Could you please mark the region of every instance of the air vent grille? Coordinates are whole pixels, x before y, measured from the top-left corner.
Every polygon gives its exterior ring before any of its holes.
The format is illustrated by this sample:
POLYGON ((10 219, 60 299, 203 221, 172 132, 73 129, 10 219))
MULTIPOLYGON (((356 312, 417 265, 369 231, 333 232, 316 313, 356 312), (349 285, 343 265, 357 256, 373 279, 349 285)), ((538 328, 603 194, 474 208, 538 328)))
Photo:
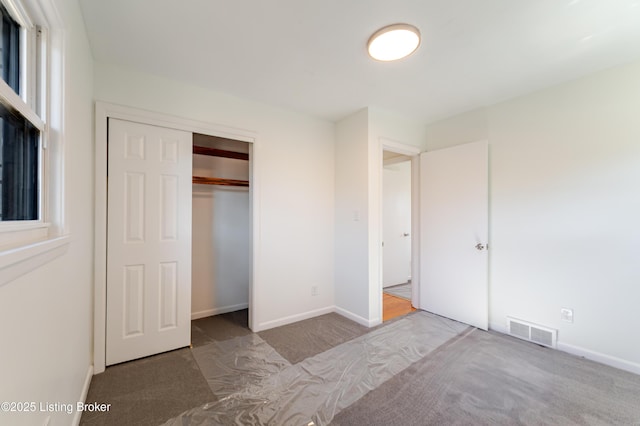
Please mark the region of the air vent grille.
POLYGON ((507 317, 508 333, 513 336, 542 345, 554 348, 556 347, 557 335, 557 330, 552 329, 524 321, 515 318, 507 317))
POLYGON ((513 321, 511 323, 510 321, 510 326, 509 330, 511 335, 525 339, 529 339, 530 329, 530 327, 526 325, 513 321))

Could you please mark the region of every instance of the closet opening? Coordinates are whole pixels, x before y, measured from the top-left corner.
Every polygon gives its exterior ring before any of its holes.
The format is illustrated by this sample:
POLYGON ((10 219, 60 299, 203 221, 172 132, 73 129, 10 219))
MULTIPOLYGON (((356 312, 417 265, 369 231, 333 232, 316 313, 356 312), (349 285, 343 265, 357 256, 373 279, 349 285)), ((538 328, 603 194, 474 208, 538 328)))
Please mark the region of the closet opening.
POLYGON ((249 330, 248 319, 251 262, 250 143, 226 138, 193 133, 192 239, 192 297, 191 302, 192 344, 213 337, 223 329, 228 332, 234 328, 249 330))

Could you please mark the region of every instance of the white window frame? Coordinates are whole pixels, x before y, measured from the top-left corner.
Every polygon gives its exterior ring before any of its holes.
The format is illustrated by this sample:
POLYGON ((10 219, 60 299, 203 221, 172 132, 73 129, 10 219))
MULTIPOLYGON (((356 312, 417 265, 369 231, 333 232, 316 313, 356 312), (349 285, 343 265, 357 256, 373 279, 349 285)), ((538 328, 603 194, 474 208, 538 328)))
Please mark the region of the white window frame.
POLYGON ((10 14, 23 27, 22 48, 25 53, 21 57, 21 81, 26 83, 21 88, 21 94, 16 94, 4 81, 0 80, 0 96, 15 108, 41 131, 40 165, 39 178, 40 210, 38 220, 0 222, 0 286, 56 258, 65 252, 70 239, 64 225, 64 140, 63 136, 64 102, 64 26, 53 0, 0 0, 10 14))

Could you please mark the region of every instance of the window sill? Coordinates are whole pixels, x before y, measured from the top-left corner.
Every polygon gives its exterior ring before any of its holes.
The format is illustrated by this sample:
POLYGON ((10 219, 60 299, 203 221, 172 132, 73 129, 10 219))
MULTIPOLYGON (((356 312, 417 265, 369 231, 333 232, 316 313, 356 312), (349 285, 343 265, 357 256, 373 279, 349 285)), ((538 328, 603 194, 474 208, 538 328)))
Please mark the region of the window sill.
POLYGON ((71 238, 68 235, 49 239, 11 249, 0 251, 0 286, 1 286, 25 274, 38 268, 60 256, 66 252, 71 238))
POLYGON ((8 222, 0 223, 0 254, 15 248, 25 247, 38 242, 42 242, 48 239, 50 224, 36 221, 26 221, 14 223, 8 222))

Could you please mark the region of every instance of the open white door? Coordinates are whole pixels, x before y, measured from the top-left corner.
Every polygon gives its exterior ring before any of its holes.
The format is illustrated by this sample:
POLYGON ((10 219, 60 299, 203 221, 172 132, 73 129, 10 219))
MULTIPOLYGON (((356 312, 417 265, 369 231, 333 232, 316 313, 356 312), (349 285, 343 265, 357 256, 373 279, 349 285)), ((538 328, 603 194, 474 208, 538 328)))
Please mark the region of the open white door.
POLYGON ((108 198, 106 364, 110 365, 190 345, 191 276, 192 134, 187 132, 109 118, 108 149, 108 198))
POLYGON ((420 277, 420 308, 485 330, 488 328, 488 254, 487 250, 488 230, 488 142, 482 141, 429 152, 422 153, 420 160, 420 277))

